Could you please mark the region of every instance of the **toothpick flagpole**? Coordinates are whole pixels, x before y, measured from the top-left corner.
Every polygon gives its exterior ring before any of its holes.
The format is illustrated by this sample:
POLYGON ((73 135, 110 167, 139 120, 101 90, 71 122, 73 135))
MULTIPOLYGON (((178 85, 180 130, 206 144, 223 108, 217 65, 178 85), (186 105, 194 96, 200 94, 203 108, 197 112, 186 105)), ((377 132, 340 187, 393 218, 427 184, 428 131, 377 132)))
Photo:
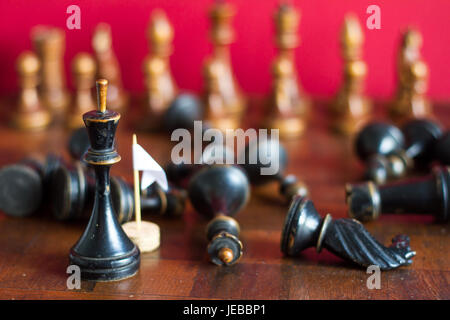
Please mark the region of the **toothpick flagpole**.
MULTIPOLYGON (((139 176, 139 172, 137 169, 133 168, 134 178, 134 189, 135 209, 135 218, 138 230, 139 231, 141 227, 141 216, 140 195, 140 187, 139 176)), ((133 145, 137 145, 137 138, 136 134, 133 134, 133 145)))

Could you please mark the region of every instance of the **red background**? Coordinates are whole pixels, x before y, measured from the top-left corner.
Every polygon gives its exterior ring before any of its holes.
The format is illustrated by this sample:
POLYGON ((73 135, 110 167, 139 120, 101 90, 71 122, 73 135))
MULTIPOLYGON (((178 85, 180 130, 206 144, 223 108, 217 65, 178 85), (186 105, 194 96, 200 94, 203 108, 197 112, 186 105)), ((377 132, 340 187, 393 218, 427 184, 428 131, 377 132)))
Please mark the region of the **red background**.
MULTIPOLYGON (((18 89, 15 71, 15 59, 22 50, 31 49, 29 31, 35 24, 46 24, 60 27, 66 30, 66 71, 68 76, 70 61, 76 53, 82 51, 91 52, 91 35, 96 24, 103 21, 112 24, 113 44, 120 63, 125 87, 134 92, 143 91, 142 61, 149 50, 146 35, 151 10, 158 7, 165 10, 175 29, 174 53, 171 59, 173 74, 180 88, 198 91, 202 88, 201 65, 212 49, 209 42, 207 13, 213 1, 209 0, 99 1, 62 0, 31 1, 19 0, 9 1, 1 0, 0 8, 0 94, 10 93, 18 89), (67 6, 75 4, 81 8, 81 30, 70 30, 66 28, 67 6)), ((423 56, 430 68, 430 82, 429 95, 435 99, 448 99, 450 95, 450 36, 450 0, 373 0, 369 1, 353 0, 340 1, 328 0, 309 1, 292 1, 301 12, 300 34, 301 45, 296 52, 297 68, 303 86, 308 93, 317 96, 331 96, 338 88, 341 78, 341 64, 338 44, 340 27, 346 13, 351 11, 359 15, 366 38, 364 55, 369 67, 367 91, 372 97, 387 98, 393 94, 395 83, 395 57, 399 39, 399 32, 409 25, 414 25, 422 32, 424 39, 423 56), (381 7, 381 30, 368 30, 365 26, 368 15, 365 10, 371 3, 381 7)), ((270 64, 275 53, 273 16, 278 0, 233 0, 237 13, 234 20, 237 41, 232 45, 232 59, 236 76, 242 88, 249 93, 266 94, 270 87, 270 64)))

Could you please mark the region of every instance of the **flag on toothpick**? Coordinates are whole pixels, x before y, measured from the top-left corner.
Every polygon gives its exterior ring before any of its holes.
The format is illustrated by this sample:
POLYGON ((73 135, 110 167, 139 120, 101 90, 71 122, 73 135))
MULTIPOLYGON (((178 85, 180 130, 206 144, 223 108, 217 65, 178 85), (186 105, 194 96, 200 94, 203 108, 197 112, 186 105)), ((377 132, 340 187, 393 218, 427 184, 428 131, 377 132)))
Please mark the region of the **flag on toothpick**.
POLYGON ((166 175, 164 169, 137 143, 132 145, 133 161, 133 169, 136 170, 143 171, 141 182, 141 190, 144 190, 154 182, 157 182, 164 191, 168 191, 168 183, 166 175))

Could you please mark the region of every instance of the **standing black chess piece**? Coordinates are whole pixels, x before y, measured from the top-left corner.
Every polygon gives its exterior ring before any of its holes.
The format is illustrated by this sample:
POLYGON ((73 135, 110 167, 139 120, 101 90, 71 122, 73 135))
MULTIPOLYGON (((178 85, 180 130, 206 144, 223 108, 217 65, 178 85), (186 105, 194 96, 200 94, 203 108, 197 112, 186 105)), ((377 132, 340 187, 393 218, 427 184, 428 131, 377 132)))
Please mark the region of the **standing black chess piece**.
POLYGON ((101 79, 96 82, 97 89, 98 109, 83 114, 83 120, 87 128, 91 146, 84 157, 84 161, 94 168, 96 180, 96 189, 93 210, 88 224, 82 236, 72 248, 69 256, 70 264, 79 266, 81 270, 81 276, 84 280, 107 281, 117 280, 130 277, 137 273, 140 263, 140 251, 124 232, 116 218, 111 200, 110 187, 110 167, 122 159, 114 147, 115 132, 120 118, 120 114, 106 109, 107 80, 101 79))
POLYGON ((450 215, 450 204, 449 200, 450 182, 450 174, 449 167, 436 167, 431 175, 417 178, 406 179, 402 181, 377 186, 371 182, 359 184, 349 184, 346 188, 347 194, 346 199, 348 206, 348 215, 364 222, 365 221, 377 219, 381 213, 400 213, 423 214, 433 214, 439 222, 448 222, 450 215))
POLYGON ((74 130, 71 134, 68 143, 68 149, 70 154, 73 159, 78 160, 82 160, 83 157, 85 153, 86 153, 90 146, 88 134, 87 130, 84 126, 74 130))
POLYGON ((450 166, 450 131, 446 131, 438 140, 436 143, 435 147, 434 152, 436 159, 436 160, 440 161, 442 165, 450 166))
POLYGON ((189 185, 188 193, 192 204, 196 211, 208 218, 212 218, 207 227, 207 237, 209 241, 208 252, 211 261, 217 265, 228 266, 237 262, 241 258, 243 246, 239 238, 240 229, 238 222, 232 217, 245 206, 249 198, 249 184, 247 178, 240 168, 234 166, 222 165, 212 165, 204 168, 196 173, 192 178, 189 185))
POLYGON ((166 130, 170 133, 176 129, 181 128, 191 130, 194 126, 194 121, 202 120, 203 116, 203 109, 202 105, 200 101, 195 95, 187 93, 183 93, 178 95, 170 104, 163 117, 163 125, 166 130))
POLYGON ((25 159, 18 163, 6 166, 0 169, 0 210, 11 216, 18 217, 24 217, 33 214, 43 204, 47 191, 50 187, 55 170, 61 161, 59 157, 53 154, 48 154, 44 162, 38 159, 30 158, 25 159))
POLYGON ((331 215, 327 214, 325 218, 321 218, 314 206, 312 201, 306 198, 295 196, 287 214, 281 240, 281 251, 289 256, 297 256, 305 249, 311 247, 315 247, 318 253, 325 248, 336 255, 363 267, 367 267, 371 265, 375 265, 379 266, 381 270, 388 270, 412 263, 411 258, 415 256, 415 252, 410 250, 409 243, 409 238, 404 235, 399 235, 394 238, 390 247, 385 247, 375 240, 372 236, 364 227, 361 223, 353 219, 344 218, 338 219, 332 219, 331 215))
POLYGON ((308 192, 306 185, 298 180, 296 176, 292 175, 284 175, 288 160, 287 152, 280 142, 270 137, 266 139, 255 139, 249 142, 246 146, 243 154, 239 155, 246 158, 238 159, 238 163, 242 163, 241 165, 247 174, 252 185, 259 186, 275 181, 279 183, 280 194, 289 202, 294 195, 306 196, 308 192))
POLYGON ((388 180, 403 174, 403 163, 398 161, 388 159, 393 152, 403 149, 405 143, 403 133, 395 126, 386 123, 378 122, 374 122, 365 126, 358 134, 355 141, 355 150, 360 160, 366 163, 365 179, 371 180, 377 183, 383 183, 388 180))

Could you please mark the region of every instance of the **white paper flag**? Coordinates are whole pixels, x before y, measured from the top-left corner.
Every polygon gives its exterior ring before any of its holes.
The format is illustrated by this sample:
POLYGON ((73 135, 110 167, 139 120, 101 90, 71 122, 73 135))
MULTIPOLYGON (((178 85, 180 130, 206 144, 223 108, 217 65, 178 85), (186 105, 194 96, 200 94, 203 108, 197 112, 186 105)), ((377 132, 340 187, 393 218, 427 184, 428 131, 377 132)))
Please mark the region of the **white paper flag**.
POLYGON ((138 144, 132 144, 133 162, 133 169, 136 170, 143 171, 141 182, 141 190, 145 189, 149 186, 155 181, 161 186, 164 191, 168 191, 168 183, 167 178, 165 172, 161 166, 138 144))

